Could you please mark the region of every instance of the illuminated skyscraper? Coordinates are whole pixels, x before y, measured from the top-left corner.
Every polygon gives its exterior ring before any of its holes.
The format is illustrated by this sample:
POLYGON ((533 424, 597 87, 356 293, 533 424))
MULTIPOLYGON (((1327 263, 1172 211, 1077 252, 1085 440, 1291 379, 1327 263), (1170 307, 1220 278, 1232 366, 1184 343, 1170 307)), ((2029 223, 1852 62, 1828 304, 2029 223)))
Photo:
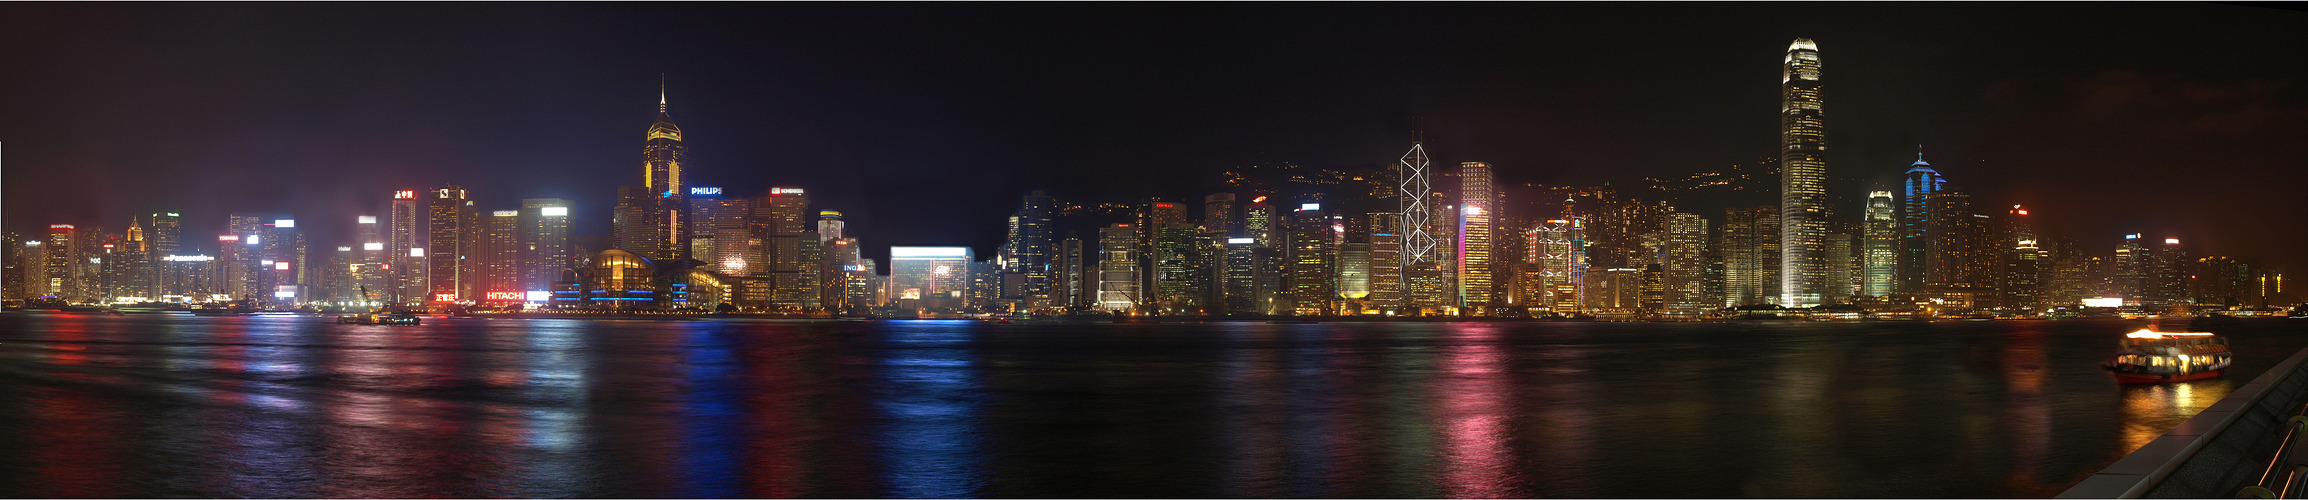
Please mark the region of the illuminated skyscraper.
POLYGON ((651 205, 652 232, 658 254, 648 256, 655 260, 678 259, 688 258, 688 210, 686 199, 689 193, 684 189, 684 168, 686 164, 687 149, 682 137, 682 132, 669 118, 662 85, 658 116, 647 129, 644 150, 644 191, 656 201, 651 205))
POLYGON ((656 234, 659 223, 657 199, 645 186, 618 186, 611 222, 611 248, 623 250, 648 259, 658 259, 661 252, 656 234))
POLYGON ((974 262, 971 249, 967 247, 911 247, 893 246, 891 250, 891 286, 897 290, 896 300, 899 307, 926 310, 963 308, 969 283, 969 268, 974 262))
POLYGON ((1895 270, 1898 259, 1898 232, 1892 191, 1871 191, 1863 221, 1863 295, 1879 297, 1893 293, 1896 275, 1895 270))
POLYGON ((146 219, 145 237, 147 242, 148 256, 152 263, 150 270, 152 274, 149 278, 154 296, 181 294, 187 292, 173 289, 168 274, 167 257, 179 252, 183 241, 180 217, 177 212, 156 212, 146 219))
POLYGON ((1783 64, 1782 141, 1781 160, 1782 176, 1780 214, 1782 266, 1781 279, 1782 305, 1789 307, 1808 307, 1820 304, 1826 288, 1825 249, 1826 173, 1821 66, 1818 48, 1810 39, 1798 38, 1790 45, 1783 64))
POLYGON ((1400 235, 1390 231, 1370 234, 1369 301, 1372 307, 1384 312, 1401 312, 1405 293, 1402 270, 1400 235))
POLYGON ((482 296, 483 275, 479 272, 481 231, 478 211, 464 188, 452 185, 427 192, 427 216, 426 265, 429 288, 424 300, 432 302, 449 302, 474 299, 482 296))
POLYGON ((519 241, 521 210, 495 210, 483 219, 481 226, 480 250, 472 258, 480 261, 476 268, 481 271, 481 284, 476 288, 480 294, 467 299, 496 301, 517 300, 499 294, 509 293, 517 296, 525 291, 524 276, 520 269, 522 246, 519 241))
MULTIPOLYGON (((805 262, 802 243, 807 224, 808 198, 805 189, 772 187, 768 196, 756 204, 754 232, 763 242, 762 251, 772 289, 770 308, 783 311, 800 310, 804 305, 806 296, 818 287, 814 276, 805 275, 805 262)), ((959 270, 965 277, 968 272, 959 270)), ((809 241, 816 241, 813 234, 809 241)))
POLYGON ((1337 297, 1334 232, 1342 232, 1343 228, 1334 229, 1320 205, 1308 203, 1292 214, 1289 230, 1287 287, 1293 314, 1302 316, 1331 314, 1335 312, 1333 306, 1337 297))
POLYGON ((1491 166, 1481 162, 1463 162, 1460 170, 1461 196, 1457 236, 1458 280, 1460 304, 1486 316, 1494 297, 1493 263, 1491 256, 1493 249, 1493 218, 1497 210, 1491 166))
POLYGON ((1931 197, 1945 189, 1946 180, 1923 159, 1919 145, 1918 158, 1904 174, 1903 188, 1899 202, 1897 263, 1894 271, 1897 293, 1919 293, 1928 284, 1929 238, 1927 231, 1931 214, 1928 203, 1931 197))
MULTIPOLYGON (((424 248, 420 246, 419 239, 425 225, 425 213, 415 190, 403 190, 394 192, 390 216, 390 230, 387 235, 386 248, 389 261, 384 265, 391 290, 379 290, 379 301, 400 304, 417 304, 429 299, 424 248)), ((221 253, 217 256, 221 259, 226 256, 221 253)))
POLYGON ((1014 240, 1009 242, 1008 255, 1013 261, 1011 271, 1024 274, 1022 299, 1045 300, 1051 295, 1054 272, 1052 255, 1056 226, 1055 200, 1042 191, 1032 191, 1023 198, 1020 209, 1015 213, 1017 227, 1014 240))
POLYGON ((1130 311, 1139 304, 1139 283, 1136 231, 1128 224, 1117 224, 1099 230, 1101 258, 1099 262, 1098 307, 1118 313, 1130 311))
POLYGON ((1403 265, 1406 270, 1414 266, 1433 263, 1435 259, 1432 252, 1437 243, 1431 233, 1431 208, 1428 204, 1428 198, 1432 190, 1429 180, 1429 160, 1423 149, 1423 139, 1415 140, 1412 148, 1396 162, 1399 185, 1396 193, 1402 221, 1399 227, 1402 235, 1400 252, 1403 265))
POLYGON ((572 253, 570 238, 570 203, 561 199, 523 199, 519 245, 522 252, 523 291, 550 291, 552 283, 563 279, 563 270, 571 267, 572 253))
POLYGON ((1708 237, 1708 221, 1696 213, 1672 212, 1665 215, 1665 244, 1661 253, 1664 310, 1669 314, 1696 316, 1711 308, 1710 304, 1701 304, 1701 280, 1708 237))
POLYGON ((46 266, 45 281, 38 294, 58 297, 68 301, 85 301, 81 277, 85 260, 80 250, 81 246, 77 240, 77 228, 70 224, 51 224, 48 238, 43 246, 46 252, 46 266))
POLYGON ((1259 196, 1252 199, 1250 203, 1244 207, 1243 235, 1255 239, 1257 245, 1264 247, 1275 247, 1279 246, 1275 239, 1280 221, 1274 206, 1266 203, 1267 197, 1259 196))

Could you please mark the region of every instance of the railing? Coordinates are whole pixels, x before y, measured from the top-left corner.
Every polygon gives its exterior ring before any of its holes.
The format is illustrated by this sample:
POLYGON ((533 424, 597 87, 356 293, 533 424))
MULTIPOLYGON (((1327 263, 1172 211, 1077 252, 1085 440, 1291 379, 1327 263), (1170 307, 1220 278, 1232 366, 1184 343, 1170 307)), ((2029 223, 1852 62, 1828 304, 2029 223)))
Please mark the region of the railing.
POLYGON ((2059 498, 2203 498, 2268 496, 2264 498, 2298 497, 2308 484, 2308 422, 2302 413, 2308 405, 2308 349, 2303 349, 2154 440, 2058 495, 2059 498))
POLYGON ((2234 498, 2261 498, 2266 499, 2287 498, 2299 498, 2300 486, 2308 476, 2308 453, 2302 452, 2308 448, 2299 443, 2303 434, 2308 432, 2308 405, 2304 405, 2301 410, 2289 419, 2283 427, 2285 433, 2276 450, 2269 458, 2259 479, 2238 491, 2234 498), (2277 476, 2279 467, 2287 469, 2284 475, 2277 476))

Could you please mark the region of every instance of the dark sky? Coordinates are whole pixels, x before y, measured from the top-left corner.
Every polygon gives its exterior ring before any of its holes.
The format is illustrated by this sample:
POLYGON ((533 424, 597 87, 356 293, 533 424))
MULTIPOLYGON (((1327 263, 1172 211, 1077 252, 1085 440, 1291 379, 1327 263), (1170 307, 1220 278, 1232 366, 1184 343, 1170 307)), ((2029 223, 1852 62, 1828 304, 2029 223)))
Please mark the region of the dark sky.
POLYGON ((1121 201, 1144 195, 1195 196, 1222 168, 1275 161, 1334 168, 1376 167, 1404 151, 1416 116, 1438 165, 1490 161, 1505 182, 1597 183, 1686 174, 1775 154, 1780 60, 1793 37, 1816 39, 1825 64, 1830 169, 1836 176, 1888 181, 1905 169, 1922 143, 1932 164, 1988 204, 2028 203, 2046 224, 2106 252, 2124 231, 2183 237, 2201 254, 2225 254, 2308 270, 2308 179, 2308 14, 2215 4, 1497 4, 1372 3, 1002 4, 160 4, 0 3, 0 142, 7 230, 36 235, 54 222, 122 226, 131 215, 165 208, 185 213, 191 234, 213 234, 229 211, 292 212, 327 245, 343 244, 355 213, 383 214, 389 191, 462 184, 489 209, 513 209, 523 197, 575 200, 580 234, 604 235, 614 186, 638 183, 642 134, 654 114, 660 73, 692 154, 692 182, 755 195, 774 185, 806 187, 821 207, 846 211, 869 249, 895 244, 995 244, 1019 194, 1038 187, 1070 201, 1121 201))

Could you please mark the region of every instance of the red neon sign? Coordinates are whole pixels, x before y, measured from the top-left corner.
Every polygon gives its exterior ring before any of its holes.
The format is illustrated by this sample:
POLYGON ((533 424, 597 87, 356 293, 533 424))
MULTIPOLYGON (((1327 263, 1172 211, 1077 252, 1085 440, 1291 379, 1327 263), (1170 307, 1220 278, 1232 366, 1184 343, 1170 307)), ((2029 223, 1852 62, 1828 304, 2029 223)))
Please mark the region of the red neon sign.
POLYGON ((494 291, 485 293, 488 300, 496 300, 519 301, 525 300, 525 296, 523 292, 494 291))
POLYGON ((453 293, 435 293, 433 301, 442 303, 453 302, 457 301, 457 294, 453 293))

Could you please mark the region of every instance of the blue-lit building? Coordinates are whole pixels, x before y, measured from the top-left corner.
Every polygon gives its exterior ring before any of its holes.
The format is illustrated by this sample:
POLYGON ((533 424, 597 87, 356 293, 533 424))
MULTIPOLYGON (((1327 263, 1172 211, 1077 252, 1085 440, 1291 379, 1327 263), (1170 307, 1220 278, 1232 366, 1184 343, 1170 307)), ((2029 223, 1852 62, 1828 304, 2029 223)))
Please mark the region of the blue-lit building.
POLYGON ((1899 204, 1897 264, 1895 273, 1898 293, 1919 293, 1927 283, 1926 275, 1929 256, 1929 241, 1926 232, 1931 212, 1927 204, 1932 196, 1945 190, 1946 180, 1925 161, 1920 151, 1917 159, 1905 173, 1899 204))

